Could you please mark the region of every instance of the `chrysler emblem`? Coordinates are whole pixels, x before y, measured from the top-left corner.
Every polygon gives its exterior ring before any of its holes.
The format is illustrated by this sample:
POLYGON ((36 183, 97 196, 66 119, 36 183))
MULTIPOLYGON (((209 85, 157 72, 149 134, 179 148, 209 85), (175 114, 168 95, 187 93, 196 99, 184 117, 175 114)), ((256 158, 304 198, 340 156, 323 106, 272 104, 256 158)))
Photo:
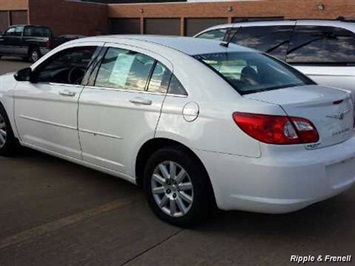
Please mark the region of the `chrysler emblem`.
POLYGON ((346 114, 350 112, 350 110, 345 110, 347 111, 336 113, 338 114, 333 115, 325 116, 329 118, 333 118, 341 120, 345 117, 346 114))

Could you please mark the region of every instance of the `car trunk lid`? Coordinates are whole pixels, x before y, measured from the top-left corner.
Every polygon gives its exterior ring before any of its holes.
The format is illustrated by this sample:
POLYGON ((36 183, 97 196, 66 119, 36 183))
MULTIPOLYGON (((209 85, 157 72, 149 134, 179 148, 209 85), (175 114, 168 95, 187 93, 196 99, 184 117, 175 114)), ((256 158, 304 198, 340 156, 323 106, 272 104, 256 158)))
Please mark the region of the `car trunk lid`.
POLYGON ((276 90, 261 92, 245 95, 243 96, 246 98, 279 105, 285 112, 288 116, 306 118, 314 124, 319 134, 320 139, 317 143, 307 144, 305 148, 318 148, 325 147, 337 144, 347 140, 354 134, 353 127, 354 116, 352 103, 350 94, 345 91, 314 85, 308 85, 276 90))

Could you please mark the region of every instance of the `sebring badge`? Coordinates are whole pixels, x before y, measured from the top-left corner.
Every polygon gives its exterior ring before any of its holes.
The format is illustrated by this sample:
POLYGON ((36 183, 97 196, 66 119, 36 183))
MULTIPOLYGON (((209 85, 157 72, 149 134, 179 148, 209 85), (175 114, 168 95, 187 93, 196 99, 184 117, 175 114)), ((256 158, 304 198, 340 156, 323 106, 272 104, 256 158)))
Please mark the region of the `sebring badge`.
POLYGON ((341 120, 345 117, 346 114, 350 112, 349 108, 348 110, 344 111, 345 112, 340 112, 334 115, 331 115, 325 117, 332 118, 333 118, 341 120))

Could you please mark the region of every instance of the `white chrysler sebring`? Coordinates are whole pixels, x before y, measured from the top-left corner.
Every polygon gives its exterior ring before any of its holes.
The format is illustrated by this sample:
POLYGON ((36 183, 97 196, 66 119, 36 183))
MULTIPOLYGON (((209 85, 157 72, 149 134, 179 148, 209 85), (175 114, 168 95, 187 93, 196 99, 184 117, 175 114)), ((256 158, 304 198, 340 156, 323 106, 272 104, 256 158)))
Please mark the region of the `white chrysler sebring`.
POLYGON ((33 65, 14 74, 3 75, 0 80, 0 156, 14 153, 18 144, 35 149, 114 175, 143 186, 151 208, 163 220, 183 227, 195 223, 216 207, 225 210, 233 209, 269 213, 284 213, 294 211, 333 196, 351 187, 355 180, 355 143, 352 100, 348 92, 331 88, 318 86, 308 78, 281 61, 253 50, 235 45, 206 40, 180 37, 134 36, 95 37, 76 40, 56 48, 33 65))

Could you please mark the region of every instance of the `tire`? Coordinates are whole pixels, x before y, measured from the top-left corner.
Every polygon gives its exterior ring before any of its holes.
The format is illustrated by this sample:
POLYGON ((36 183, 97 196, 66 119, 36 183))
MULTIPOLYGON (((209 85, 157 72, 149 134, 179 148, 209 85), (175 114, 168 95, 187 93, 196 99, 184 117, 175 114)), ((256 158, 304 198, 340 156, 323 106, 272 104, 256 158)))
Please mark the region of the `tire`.
POLYGON ((39 49, 36 47, 34 47, 30 49, 29 54, 29 61, 33 63, 37 61, 38 61, 38 60, 41 56, 39 49))
POLYGON ((189 227, 197 224, 216 210, 212 187, 207 173, 202 165, 196 158, 177 146, 162 148, 155 152, 147 162, 144 174, 144 188, 147 199, 152 210, 160 219, 171 224, 183 227, 189 227), (169 178, 174 171, 174 168, 176 173, 173 179, 169 178))
POLYGON ((15 154, 18 150, 19 145, 18 144, 17 140, 14 135, 12 130, 11 125, 5 110, 4 109, 0 104, 0 156, 9 156, 15 154))

